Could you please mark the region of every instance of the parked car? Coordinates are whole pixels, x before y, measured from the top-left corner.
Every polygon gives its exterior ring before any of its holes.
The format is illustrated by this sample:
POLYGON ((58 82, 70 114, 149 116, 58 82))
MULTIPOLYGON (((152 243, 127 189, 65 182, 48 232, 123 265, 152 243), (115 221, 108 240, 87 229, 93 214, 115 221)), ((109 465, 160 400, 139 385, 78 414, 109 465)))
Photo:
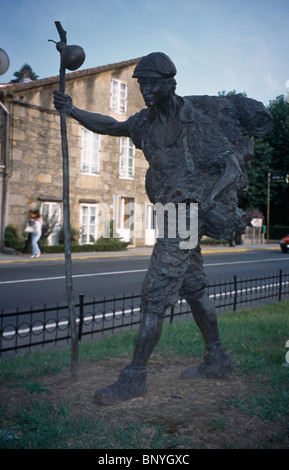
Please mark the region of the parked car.
POLYGON ((280 247, 283 253, 287 253, 289 250, 289 235, 285 236, 285 237, 281 239, 280 243, 280 247))

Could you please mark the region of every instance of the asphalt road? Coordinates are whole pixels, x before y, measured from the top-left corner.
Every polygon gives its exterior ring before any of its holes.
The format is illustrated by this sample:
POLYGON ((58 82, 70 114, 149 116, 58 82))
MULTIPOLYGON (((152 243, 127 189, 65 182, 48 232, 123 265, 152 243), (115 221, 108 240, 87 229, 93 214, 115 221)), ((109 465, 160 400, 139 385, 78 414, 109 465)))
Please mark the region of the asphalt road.
MULTIPOLYGON (((15 311, 18 306, 20 311, 31 308, 42 308, 44 304, 48 307, 54 307, 58 302, 61 306, 67 304, 65 281, 65 268, 63 259, 40 259, 34 260, 20 260, 24 262, 0 262, 0 308, 6 313, 15 311)), ((94 299, 110 298, 114 295, 119 296, 124 294, 128 295, 140 293, 142 282, 149 264, 150 255, 146 254, 116 254, 111 256, 88 258, 78 258, 73 260, 73 282, 75 299, 78 303, 78 294, 84 294, 86 301, 94 299)), ((204 250, 204 266, 209 282, 231 280, 234 275, 244 278, 276 273, 281 269, 285 272, 289 272, 289 254, 283 254, 279 249, 273 250, 250 250, 246 251, 235 249, 208 253, 204 250)))

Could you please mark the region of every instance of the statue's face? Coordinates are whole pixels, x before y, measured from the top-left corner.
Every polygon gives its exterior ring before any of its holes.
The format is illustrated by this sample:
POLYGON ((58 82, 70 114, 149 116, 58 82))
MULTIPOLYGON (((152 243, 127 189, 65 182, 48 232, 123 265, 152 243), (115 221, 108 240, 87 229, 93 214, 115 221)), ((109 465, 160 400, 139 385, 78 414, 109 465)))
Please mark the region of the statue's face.
POLYGON ((147 107, 157 106, 161 103, 166 100, 171 92, 166 85, 166 81, 162 78, 139 78, 138 81, 143 98, 147 107))

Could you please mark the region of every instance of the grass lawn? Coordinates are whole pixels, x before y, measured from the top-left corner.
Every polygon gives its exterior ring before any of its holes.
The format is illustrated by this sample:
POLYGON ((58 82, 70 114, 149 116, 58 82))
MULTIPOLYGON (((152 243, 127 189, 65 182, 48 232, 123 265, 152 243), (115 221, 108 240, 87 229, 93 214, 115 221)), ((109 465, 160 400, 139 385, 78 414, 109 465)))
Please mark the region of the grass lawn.
POLYGON ((201 362, 204 349, 203 341, 194 322, 186 321, 164 326, 163 335, 150 361, 147 396, 110 407, 101 407, 93 402, 94 388, 116 378, 121 368, 129 363, 136 340, 136 332, 113 335, 103 340, 80 343, 79 378, 72 378, 70 372, 70 348, 0 359, 0 449, 192 449, 215 448, 222 449, 235 448, 281 449, 289 447, 289 365, 286 359, 289 336, 289 300, 256 308, 218 316, 221 339, 236 362, 236 372, 223 381, 212 379, 185 381, 179 378, 182 367, 201 362))

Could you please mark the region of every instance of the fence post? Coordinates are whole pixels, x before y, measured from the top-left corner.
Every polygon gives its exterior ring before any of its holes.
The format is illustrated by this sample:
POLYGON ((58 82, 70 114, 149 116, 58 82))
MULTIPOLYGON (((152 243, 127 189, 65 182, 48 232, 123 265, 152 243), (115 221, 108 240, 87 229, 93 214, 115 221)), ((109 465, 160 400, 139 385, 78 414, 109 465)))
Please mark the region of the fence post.
POLYGON ((234 275, 234 288, 235 292, 234 297, 234 302, 233 311, 236 311, 237 301, 237 277, 238 276, 234 275))
POLYGON ((78 336, 78 340, 80 341, 82 336, 82 332, 84 312, 84 306, 83 308, 84 302, 84 294, 80 294, 79 297, 79 323, 78 336))
POLYGON ((279 273, 279 301, 281 300, 282 292, 282 270, 280 270, 279 273))

